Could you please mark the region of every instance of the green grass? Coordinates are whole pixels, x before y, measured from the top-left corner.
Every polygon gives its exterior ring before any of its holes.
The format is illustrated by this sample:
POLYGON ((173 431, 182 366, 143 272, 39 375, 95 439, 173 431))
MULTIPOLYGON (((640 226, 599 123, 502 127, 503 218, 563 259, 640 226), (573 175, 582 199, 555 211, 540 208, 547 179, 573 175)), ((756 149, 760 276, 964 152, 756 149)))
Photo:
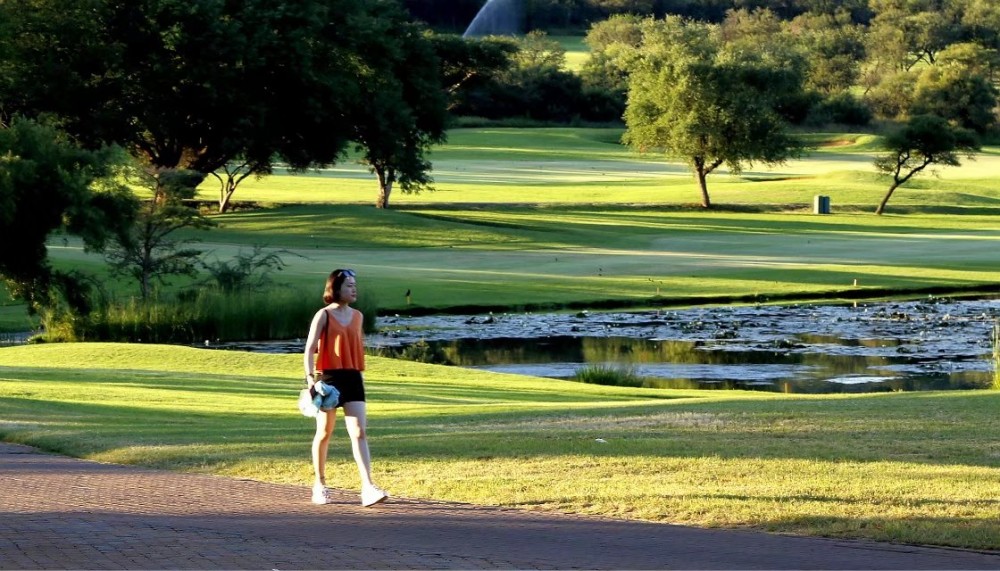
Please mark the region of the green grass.
MULTIPOLYGON (((370 403, 370 435, 377 480, 395 495, 696 525, 987 549, 1000 549, 995 520, 1000 489, 1000 391, 807 396, 735 391, 709 392, 614 387, 488 373, 371 357, 366 377, 370 403)), ((295 397, 301 374, 301 356, 209 351, 175 347, 107 344, 75 344, 0 349, 0 438, 86 459, 302 485, 303 499, 308 494, 310 421, 297 415, 295 397)), ((339 428, 332 445, 329 479, 332 486, 352 489, 359 485, 344 432, 339 428)))
POLYGON ((584 41, 584 36, 576 35, 554 35, 549 37, 559 42, 566 52, 566 70, 579 73, 590 56, 590 49, 584 41))
MULTIPOLYGON (((393 195, 391 210, 374 210, 375 182, 366 169, 349 161, 333 169, 296 175, 281 174, 245 182, 235 199, 257 201, 265 207, 216 216, 220 228, 195 235, 220 260, 256 244, 295 251, 279 278, 290 289, 317 290, 333 267, 353 267, 361 272, 359 285, 375 294, 384 312, 462 307, 544 308, 601 304, 654 305, 750 298, 886 295, 890 290, 959 289, 996 285, 995 256, 999 238, 1000 189, 993 174, 1000 169, 1000 153, 992 147, 960 168, 941 169, 939 176, 923 176, 897 191, 882 218, 871 214, 888 185, 871 167, 874 136, 863 133, 807 133, 812 150, 806 157, 775 168, 749 168, 740 176, 710 175, 710 190, 717 210, 696 208, 697 190, 684 166, 655 155, 637 155, 620 145, 621 128, 470 128, 451 131, 449 143, 433 152, 438 191, 393 195), (812 215, 811 205, 816 194, 831 196, 832 215, 812 215), (402 293, 413 290, 410 307, 402 293)), ((49 248, 55 267, 95 272, 114 296, 135 295, 135 286, 108 277, 101 257, 84 252, 79 240, 55 238, 49 248)), ((0 330, 20 330, 23 326, 16 309, 0 308, 0 330)), ((168 294, 191 283, 180 279, 165 290, 168 294)), ((213 199, 215 190, 206 182, 201 197, 213 199)))

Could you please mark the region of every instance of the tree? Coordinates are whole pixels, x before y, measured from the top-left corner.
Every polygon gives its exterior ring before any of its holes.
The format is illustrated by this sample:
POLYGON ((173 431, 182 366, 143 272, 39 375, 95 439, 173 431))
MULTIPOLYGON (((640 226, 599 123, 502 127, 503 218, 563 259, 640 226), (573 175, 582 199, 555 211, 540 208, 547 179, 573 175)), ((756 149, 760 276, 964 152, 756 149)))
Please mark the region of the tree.
POLYGON ((271 273, 278 271, 282 271, 288 264, 282 259, 281 254, 289 254, 305 258, 288 250, 266 251, 264 246, 254 245, 249 253, 244 252, 241 248, 234 258, 224 261, 217 258, 212 261, 201 260, 200 265, 212 278, 207 282, 222 291, 228 293, 243 291, 260 291, 272 284, 271 273))
POLYGON ((581 74, 585 84, 600 87, 621 95, 623 101, 627 92, 628 72, 634 60, 638 58, 639 48, 642 42, 642 19, 633 15, 614 15, 606 20, 593 24, 588 31, 584 41, 590 49, 590 56, 584 64, 581 74))
POLYGON ((432 45, 435 54, 440 64, 440 74, 443 87, 448 99, 447 107, 450 112, 463 105, 470 93, 484 88, 511 65, 511 56, 517 52, 517 44, 508 38, 493 37, 475 38, 466 38, 452 34, 437 34, 428 32, 424 34, 432 45))
POLYGON ((220 210, 225 210, 235 188, 246 174, 267 174, 277 156, 295 168, 332 163, 343 153, 350 136, 350 119, 345 112, 358 97, 358 79, 367 48, 360 23, 369 3, 358 0, 195 0, 142 0, 131 2, 108 0, 5 0, 0 3, 1 45, 7 45, 7 61, 0 65, 12 74, 0 84, 0 108, 33 116, 48 112, 62 117, 69 132, 90 147, 117 142, 152 168, 192 170, 206 176, 221 169, 220 210))
POLYGON ((758 161, 768 164, 780 163, 799 152, 802 144, 788 132, 786 122, 776 109, 789 94, 801 92, 802 78, 795 67, 767 62, 758 52, 727 53, 719 44, 713 29, 709 26, 669 18, 646 34, 642 49, 643 59, 630 73, 628 105, 625 113, 626 129, 624 142, 642 152, 661 149, 669 156, 683 159, 696 175, 703 208, 712 207, 705 178, 724 163, 734 175, 740 173, 745 165, 758 161))
POLYGON ((116 181, 117 167, 121 158, 120 151, 108 148, 97 151, 84 150, 75 145, 66 134, 51 126, 16 117, 7 125, 0 124, 0 244, 0 274, 12 295, 28 302, 30 310, 35 311, 49 303, 52 285, 66 285, 61 289, 72 299, 82 300, 72 292, 73 281, 69 275, 52 269, 48 260, 46 242, 54 232, 63 231, 82 237, 87 250, 101 250, 113 232, 127 225, 135 207, 130 192, 116 181))
POLYGON ((921 62, 933 64, 938 53, 960 37, 962 30, 960 15, 949 9, 944 0, 872 0, 871 4, 875 14, 870 26, 868 48, 869 54, 884 65, 897 70, 909 70, 921 62))
POLYGON ((934 115, 918 115, 911 118, 905 125, 886 136, 883 145, 886 152, 875 159, 875 167, 881 172, 892 175, 893 182, 875 211, 875 215, 881 215, 894 191, 929 166, 935 164, 954 166, 960 166, 960 154, 972 159, 974 152, 981 148, 974 133, 966 129, 954 126, 945 119, 934 115))
POLYGON ((983 134, 992 130, 997 123, 996 109, 998 101, 998 91, 991 81, 985 76, 957 62, 945 65, 940 63, 923 71, 916 84, 910 112, 915 115, 934 115, 942 117, 961 127, 983 134))
POLYGON ((808 63, 806 87, 829 96, 846 91, 856 83, 860 72, 859 62, 864 58, 864 36, 861 26, 852 22, 850 14, 845 10, 840 10, 832 14, 822 13, 806 13, 797 17, 788 24, 789 30, 798 40, 803 47, 808 63))
POLYGON ((187 246, 193 240, 177 238, 175 233, 182 229, 205 229, 215 225, 193 208, 185 204, 183 200, 193 198, 196 183, 202 178, 199 173, 175 170, 162 170, 152 174, 145 170, 140 170, 137 175, 144 186, 159 193, 161 198, 152 197, 141 204, 134 224, 115 235, 114 244, 106 254, 106 258, 115 273, 132 277, 137 282, 142 300, 148 300, 153 292, 153 282, 164 283, 172 276, 183 275, 192 276, 196 274, 201 251, 187 246))
POLYGON ((379 188, 376 204, 377 208, 387 208, 395 184, 405 193, 431 189, 430 163, 427 157, 430 147, 445 140, 448 118, 446 93, 442 85, 441 67, 434 51, 434 46, 424 35, 421 27, 405 21, 401 12, 391 3, 379 3, 381 10, 371 14, 373 22, 366 27, 373 36, 369 44, 379 52, 369 51, 360 81, 361 96, 352 115, 352 138, 362 156, 362 160, 377 177, 379 188))

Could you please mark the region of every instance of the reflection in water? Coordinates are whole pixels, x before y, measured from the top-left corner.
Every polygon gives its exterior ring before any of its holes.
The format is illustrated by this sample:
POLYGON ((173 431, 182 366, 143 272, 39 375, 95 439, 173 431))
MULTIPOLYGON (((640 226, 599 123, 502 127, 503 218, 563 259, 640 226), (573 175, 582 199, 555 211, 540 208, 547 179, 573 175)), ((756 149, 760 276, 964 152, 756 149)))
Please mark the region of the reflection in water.
MULTIPOLYGON (((620 337, 581 337, 563 336, 533 339, 509 338, 422 341, 424 359, 443 364, 554 378, 571 378, 586 365, 626 366, 645 379, 644 386, 652 388, 690 389, 746 389, 802 393, 846 393, 900 391, 971 389, 991 387, 993 374, 986 365, 981 371, 969 370, 954 372, 928 370, 922 357, 829 353, 807 349, 840 340, 818 336, 801 336, 805 344, 746 350, 715 346, 699 341, 657 340, 620 337)), ((843 346, 874 347, 880 349, 903 346, 898 340, 865 339, 844 341, 843 346)), ((386 347, 381 352, 387 356, 407 356, 407 347, 386 347)))

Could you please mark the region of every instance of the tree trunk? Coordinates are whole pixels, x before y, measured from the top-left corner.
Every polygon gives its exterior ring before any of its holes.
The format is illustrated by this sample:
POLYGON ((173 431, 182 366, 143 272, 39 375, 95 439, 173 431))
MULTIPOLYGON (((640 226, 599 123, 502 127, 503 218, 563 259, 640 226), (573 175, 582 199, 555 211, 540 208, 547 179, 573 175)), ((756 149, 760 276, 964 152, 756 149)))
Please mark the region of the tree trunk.
POLYGON ((231 198, 240 183, 252 173, 248 165, 245 163, 234 168, 227 165, 225 168, 226 177, 224 178, 215 172, 210 173, 219 181, 220 187, 220 193, 218 214, 222 214, 227 212, 231 204, 231 198))
POLYGON ((389 207, 389 201, 395 177, 393 171, 384 167, 375 166, 375 170, 379 184, 379 192, 376 203, 376 207, 380 209, 385 209, 389 207))
POLYGON ((701 196, 701 206, 707 209, 711 207, 711 204, 707 188, 707 183, 706 179, 708 174, 702 166, 697 169, 697 175, 701 196))
POLYGON ((926 156, 923 160, 921 165, 912 169, 904 176, 900 177, 905 160, 901 160, 897 161, 897 166, 893 176, 894 182, 875 211, 875 215, 881 215, 888 201, 896 188, 902 185, 915 175, 923 170, 929 165, 937 162, 933 156, 926 156))
POLYGON ((228 177, 226 181, 223 182, 220 191, 220 197, 218 213, 223 214, 228 210, 233 193, 235 192, 236 186, 232 177, 228 177))
POLYGON ((878 206, 875 212, 876 215, 881 215, 884 211, 886 205, 892 195, 894 191, 898 187, 900 183, 894 183, 887 192, 878 206))

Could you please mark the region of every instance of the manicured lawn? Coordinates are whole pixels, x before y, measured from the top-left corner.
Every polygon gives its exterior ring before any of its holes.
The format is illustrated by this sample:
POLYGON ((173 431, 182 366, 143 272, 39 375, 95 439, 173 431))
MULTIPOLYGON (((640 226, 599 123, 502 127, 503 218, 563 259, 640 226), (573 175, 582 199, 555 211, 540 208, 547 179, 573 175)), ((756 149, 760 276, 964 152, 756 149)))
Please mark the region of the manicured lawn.
MULTIPOLYGON (((276 277, 288 286, 316 296, 325 275, 334 267, 353 267, 361 272, 360 286, 376 296, 383 312, 463 306, 549 307, 617 301, 624 304, 684 303, 687 299, 790 296, 825 296, 869 290, 970 287, 997 284, 996 259, 1000 229, 996 223, 1000 194, 993 175, 1000 167, 1000 155, 992 148, 961 168, 944 169, 898 190, 881 218, 870 213, 888 185, 871 168, 873 136, 861 133, 811 133, 807 139, 816 148, 808 156, 771 169, 751 168, 739 178, 723 174, 710 176, 710 191, 717 208, 707 211, 695 206, 698 191, 683 166, 654 155, 635 155, 618 143, 622 129, 572 128, 459 128, 433 156, 438 190, 414 195, 394 194, 392 210, 372 208, 376 189, 371 174, 349 161, 328 171, 250 179, 237 191, 236 200, 260 201, 264 208, 215 216, 220 228, 196 235, 202 248, 221 260, 257 245, 287 249, 303 257, 285 256, 289 266, 276 277), (832 215, 812 215, 810 206, 816 194, 831 196, 832 215), (402 293, 413 291, 409 308, 402 293)), ((55 267, 95 272, 111 295, 135 295, 135 285, 107 278, 101 257, 83 252, 80 241, 57 237, 49 248, 55 267)), ((23 330, 22 309, 8 307, 0 311, 0 330, 23 330)), ((201 187, 204 199, 214 198, 211 179, 201 187)), ((165 289, 166 296, 191 282, 183 279, 165 289)))
MULTIPOLYGON (((396 194, 393 209, 380 211, 368 205, 376 192, 370 174, 350 163, 319 174, 279 175, 245 183, 236 199, 261 201, 271 207, 216 216, 220 228, 197 235, 205 249, 222 259, 257 244, 289 249, 305 257, 288 257, 289 267, 279 276, 293 287, 314 290, 331 268, 348 266, 362 271, 362 286, 375 292, 384 311, 405 310, 404 291, 411 289, 416 307, 589 303, 611 300, 650 304, 707 296, 823 295, 841 290, 868 289, 943 287, 996 283, 995 258, 1000 232, 995 222, 1000 191, 984 169, 1000 167, 1000 157, 986 154, 969 166, 920 179, 896 192, 887 215, 877 218, 870 213, 886 186, 870 168, 871 135, 821 132, 810 136, 817 151, 784 167, 714 177, 710 190, 719 209, 706 211, 689 205, 697 198, 694 184, 681 165, 631 153, 617 143, 620 129, 459 129, 434 157, 439 190, 415 195, 396 194), (812 215, 810 205, 815 194, 830 195, 833 215, 812 215)), ((72 242, 54 244, 50 253, 59 267, 101 271, 102 261, 72 242)))
MULTIPOLYGON (((1000 482, 1000 391, 809 396, 737 391, 690 391, 614 388, 442 367, 372 357, 367 377, 370 406, 370 435, 377 479, 395 495, 698 525, 1000 550, 996 521, 1000 482)), ((308 499, 310 420, 298 416, 294 403, 301 372, 301 356, 252 354, 150 345, 73 344, 0 349, 0 439, 31 444, 55 452, 97 460, 302 485, 303 503, 308 499)), ((332 486, 354 489, 359 483, 342 426, 332 446, 329 480, 332 486)))

